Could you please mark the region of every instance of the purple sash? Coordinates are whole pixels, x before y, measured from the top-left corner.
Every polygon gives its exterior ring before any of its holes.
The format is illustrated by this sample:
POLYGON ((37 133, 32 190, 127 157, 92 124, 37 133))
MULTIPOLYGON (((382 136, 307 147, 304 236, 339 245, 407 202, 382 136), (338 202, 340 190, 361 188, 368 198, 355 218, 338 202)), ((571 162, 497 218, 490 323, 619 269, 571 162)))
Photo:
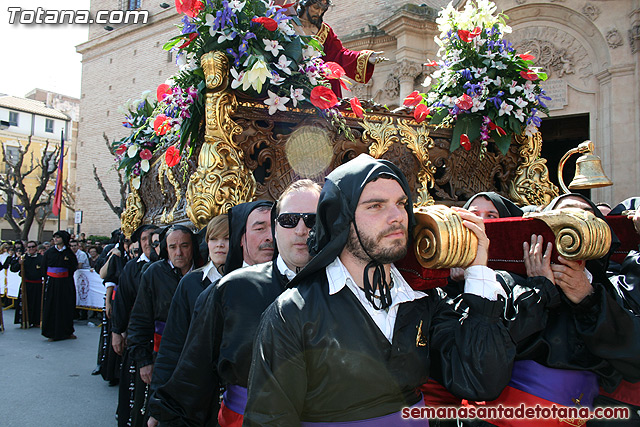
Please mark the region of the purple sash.
POLYGON ((65 273, 69 271, 67 268, 59 267, 48 267, 47 270, 47 272, 58 273, 65 273))
MULTIPOLYGON (((369 419, 340 422, 301 422, 301 427, 343 427, 356 425, 370 427, 406 427, 408 424, 413 425, 429 426, 428 419, 406 419, 402 418, 402 411, 383 416, 369 419)), ((415 404, 409 408, 417 408, 424 407, 424 402, 423 397, 415 404)))
POLYGON ((247 388, 242 387, 237 385, 228 385, 223 395, 223 400, 226 407, 235 412, 239 414, 243 415, 247 404, 248 392, 247 388))
POLYGON ((162 321, 156 321, 154 322, 155 328, 154 332, 159 335, 162 336, 163 333, 166 325, 166 323, 162 321))
POLYGON ((521 360, 514 363, 511 380, 509 386, 524 392, 567 407, 575 407, 577 403, 571 399, 578 399, 581 407, 592 407, 594 398, 599 394, 599 386, 596 374, 586 371, 558 369, 546 367, 532 360, 521 360))

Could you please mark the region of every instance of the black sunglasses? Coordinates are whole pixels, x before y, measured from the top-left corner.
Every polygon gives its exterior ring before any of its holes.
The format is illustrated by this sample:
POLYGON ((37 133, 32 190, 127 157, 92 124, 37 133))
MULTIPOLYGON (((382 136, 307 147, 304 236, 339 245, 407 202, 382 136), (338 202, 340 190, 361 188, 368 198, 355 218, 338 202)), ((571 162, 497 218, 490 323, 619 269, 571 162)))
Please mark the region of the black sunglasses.
POLYGON ((37 248, 37 246, 30 245, 28 246, 26 247, 28 248, 37 248))
POLYGON ((298 224, 300 219, 302 218, 304 223, 307 228, 313 228, 316 221, 316 213, 281 213, 276 219, 279 225, 284 228, 295 228, 298 224))

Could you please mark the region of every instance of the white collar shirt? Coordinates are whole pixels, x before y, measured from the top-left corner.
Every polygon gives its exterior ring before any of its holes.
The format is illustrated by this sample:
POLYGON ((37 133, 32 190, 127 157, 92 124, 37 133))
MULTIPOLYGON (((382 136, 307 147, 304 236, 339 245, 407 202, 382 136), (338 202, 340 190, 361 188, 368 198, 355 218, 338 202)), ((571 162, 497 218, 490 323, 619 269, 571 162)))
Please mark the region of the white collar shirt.
POLYGON ((203 276, 202 280, 204 281, 205 278, 208 278, 212 284, 213 283, 222 277, 222 276, 215 266, 212 261, 209 261, 203 268, 203 276))

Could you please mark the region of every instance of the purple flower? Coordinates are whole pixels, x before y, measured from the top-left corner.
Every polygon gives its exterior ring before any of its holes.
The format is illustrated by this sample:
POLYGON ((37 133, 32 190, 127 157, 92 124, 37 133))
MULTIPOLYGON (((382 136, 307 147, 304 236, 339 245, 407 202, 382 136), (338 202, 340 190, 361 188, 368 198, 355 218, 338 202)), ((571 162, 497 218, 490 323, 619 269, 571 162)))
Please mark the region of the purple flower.
POLYGON ((461 76, 467 80, 472 80, 472 75, 470 70, 468 69, 462 69, 464 70, 460 70, 459 73, 461 76))
POLYGON ((192 33, 197 31, 197 26, 191 22, 190 18, 186 15, 182 18, 181 22, 184 24, 182 30, 182 34, 187 34, 192 33))
POLYGON ((495 97, 487 98, 487 100, 493 102, 497 110, 498 109, 499 110, 502 103, 502 99, 500 97, 504 95, 504 93, 503 91, 499 91, 497 95, 495 97))

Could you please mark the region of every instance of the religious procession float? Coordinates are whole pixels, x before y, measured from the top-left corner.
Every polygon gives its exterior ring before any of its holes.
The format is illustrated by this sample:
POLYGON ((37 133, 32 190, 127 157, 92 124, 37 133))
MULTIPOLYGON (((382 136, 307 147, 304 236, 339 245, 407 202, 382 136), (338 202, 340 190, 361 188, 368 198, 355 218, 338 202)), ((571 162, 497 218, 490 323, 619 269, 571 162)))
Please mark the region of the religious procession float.
MULTIPOLYGON (((347 66, 331 54, 333 33, 323 26, 315 36, 300 35, 294 30, 299 18, 289 12, 290 5, 279 5, 267 0, 176 0, 177 11, 183 15, 178 33, 164 47, 177 52, 180 71, 172 79, 124 105, 125 125, 133 130, 130 136, 114 143, 118 163, 132 186, 122 218, 122 230, 128 235, 142 223, 190 223, 201 230, 211 218, 237 204, 257 199, 275 200, 291 181, 307 177, 320 183, 331 170, 362 153, 392 161, 404 172, 410 183, 419 224, 416 230, 416 254, 423 267, 448 267, 467 263, 474 258, 473 234, 462 226, 458 216, 444 205, 460 204, 479 191, 496 191, 520 205, 544 205, 559 193, 549 179, 545 160, 540 157, 542 139, 538 129, 548 98, 539 84, 547 78, 530 53, 517 53, 504 37, 511 30, 494 4, 486 0, 470 1, 459 11, 450 6, 439 13, 438 58, 424 60, 434 70, 424 83, 424 93, 412 92, 396 110, 361 99, 339 99, 340 87, 349 84, 345 76, 364 80, 371 52, 361 51, 347 66), (439 251, 441 247, 459 250, 439 251)), ((542 227, 555 238, 559 254, 595 259, 608 251, 607 226, 592 217, 575 215, 542 227)))

